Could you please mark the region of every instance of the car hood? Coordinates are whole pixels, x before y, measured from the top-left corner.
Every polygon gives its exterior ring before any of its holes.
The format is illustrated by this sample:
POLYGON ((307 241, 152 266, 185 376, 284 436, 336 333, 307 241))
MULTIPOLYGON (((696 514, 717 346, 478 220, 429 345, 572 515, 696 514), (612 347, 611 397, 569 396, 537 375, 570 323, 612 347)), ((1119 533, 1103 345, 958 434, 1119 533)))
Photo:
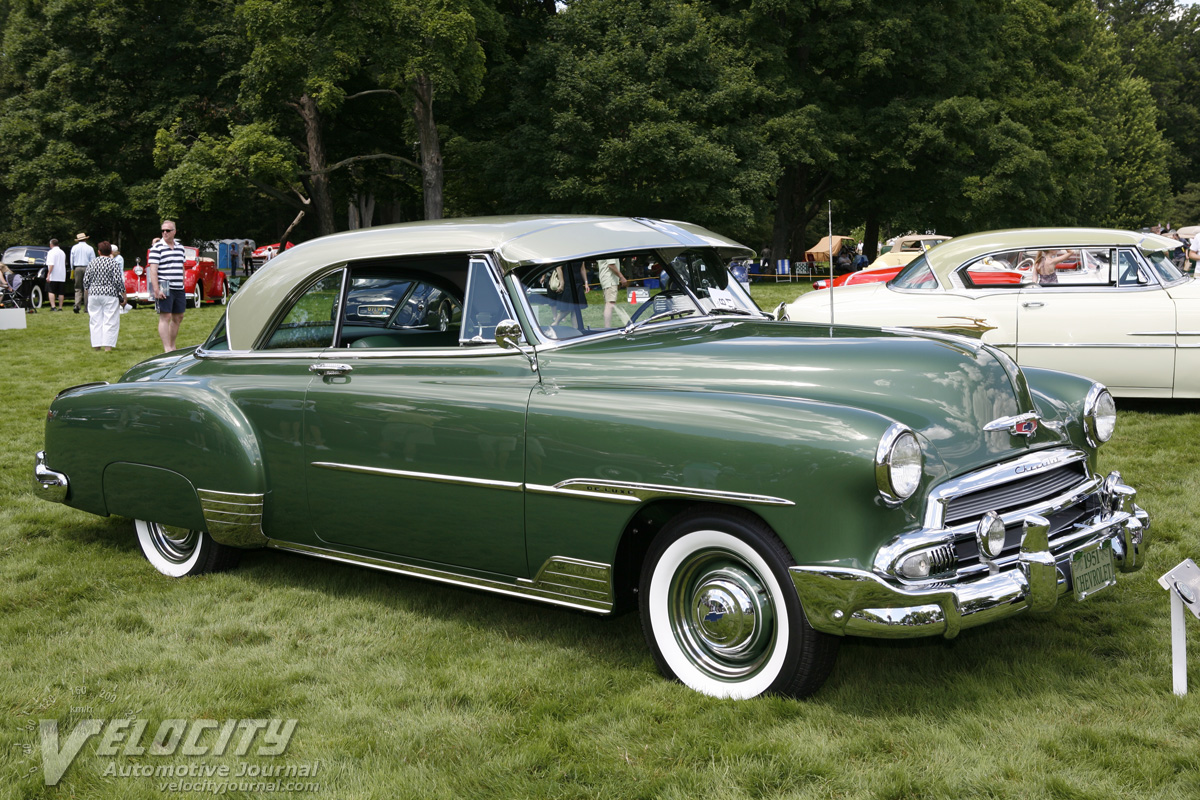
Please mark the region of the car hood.
POLYGON ((558 347, 539 356, 544 379, 563 389, 575 385, 603 385, 658 390, 706 391, 801 400, 872 411, 917 430, 953 476, 1034 448, 1067 442, 1062 426, 1042 425, 1031 439, 1011 435, 1007 430, 984 433, 982 429, 989 422, 1035 409, 1022 373, 1009 358, 975 341, 958 337, 851 327, 833 328, 793 323, 709 322, 558 347))

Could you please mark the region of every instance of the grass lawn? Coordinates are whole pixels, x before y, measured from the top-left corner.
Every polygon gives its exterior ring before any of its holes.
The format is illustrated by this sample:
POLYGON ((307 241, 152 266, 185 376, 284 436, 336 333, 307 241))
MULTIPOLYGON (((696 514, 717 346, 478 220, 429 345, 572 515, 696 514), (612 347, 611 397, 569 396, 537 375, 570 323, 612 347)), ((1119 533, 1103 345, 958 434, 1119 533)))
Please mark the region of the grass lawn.
MULTIPOLYGON (((248 756, 101 756, 99 736, 86 744, 57 787, 44 786, 38 720, 57 720, 62 740, 84 719, 149 719, 146 743, 163 720, 298 719, 287 753, 253 764, 316 765, 317 774, 290 796, 410 798, 1103 798, 1200 796, 1200 700, 1171 695, 1168 600, 1155 578, 1185 557, 1198 556, 1200 404, 1123 401, 1115 440, 1103 451, 1102 470, 1120 469, 1154 519, 1148 566, 1081 605, 1066 599, 1048 616, 1025 616, 963 632, 956 640, 845 641, 831 681, 805 703, 772 698, 737 703, 706 698, 658 676, 634 615, 604 619, 271 551, 249 551, 237 571, 176 581, 154 573, 138 551, 130 519, 97 517, 35 499, 28 491, 33 454, 42 445, 44 412, 58 389, 87 381, 115 379, 130 365, 160 350, 152 310, 124 315, 117 351, 98 354, 87 345, 87 316, 41 312, 24 331, 0 331, 3 407, 0 417, 0 797, 177 797, 156 778, 118 774, 132 765, 225 765, 235 770, 248 756)), ((179 345, 200 343, 222 312, 213 308, 186 312, 179 345)), ((755 285, 754 294, 765 309, 796 296, 801 285, 755 285)), ((1194 653, 1200 651, 1195 620, 1189 620, 1194 653)))

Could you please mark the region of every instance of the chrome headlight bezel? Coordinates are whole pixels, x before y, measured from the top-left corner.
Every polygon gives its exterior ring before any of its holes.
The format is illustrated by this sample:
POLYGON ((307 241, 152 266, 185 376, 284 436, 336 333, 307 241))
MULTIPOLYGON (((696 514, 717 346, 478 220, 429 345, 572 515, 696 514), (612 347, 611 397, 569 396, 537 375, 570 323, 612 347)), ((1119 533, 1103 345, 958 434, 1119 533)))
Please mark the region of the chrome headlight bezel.
POLYGON ((899 423, 893 423, 880 439, 875 458, 875 471, 878 490, 884 501, 890 505, 898 505, 911 497, 919 487, 924 467, 923 453, 916 435, 910 428, 899 423))
POLYGON ((1085 399, 1083 413, 1083 426, 1088 443, 1092 446, 1097 447, 1111 440, 1115 429, 1116 417, 1116 408, 1114 399, 1106 387, 1098 383, 1094 383, 1090 389, 1085 399))
POLYGON ((979 521, 976 528, 976 542, 981 559, 994 560, 1002 554, 1006 536, 1006 529, 1002 518, 994 511, 987 511, 979 521))

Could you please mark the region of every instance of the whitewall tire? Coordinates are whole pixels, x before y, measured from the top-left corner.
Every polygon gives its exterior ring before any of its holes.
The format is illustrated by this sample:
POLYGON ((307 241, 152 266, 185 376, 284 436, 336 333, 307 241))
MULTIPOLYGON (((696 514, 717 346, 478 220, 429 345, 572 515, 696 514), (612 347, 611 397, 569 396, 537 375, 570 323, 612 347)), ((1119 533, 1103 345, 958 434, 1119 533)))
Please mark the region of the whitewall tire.
POLYGON ((135 519, 135 526, 139 544, 144 555, 154 568, 165 575, 172 577, 180 577, 224 570, 235 566, 240 556, 240 550, 216 543, 207 532, 190 530, 135 519))
POLYGON ((669 524, 652 543, 643 567, 639 596, 643 630, 660 671, 699 692, 716 697, 744 699, 770 693, 799 697, 815 692, 830 673, 840 641, 809 627, 787 572, 791 559, 781 542, 758 518, 737 511, 726 514, 687 514, 669 524))

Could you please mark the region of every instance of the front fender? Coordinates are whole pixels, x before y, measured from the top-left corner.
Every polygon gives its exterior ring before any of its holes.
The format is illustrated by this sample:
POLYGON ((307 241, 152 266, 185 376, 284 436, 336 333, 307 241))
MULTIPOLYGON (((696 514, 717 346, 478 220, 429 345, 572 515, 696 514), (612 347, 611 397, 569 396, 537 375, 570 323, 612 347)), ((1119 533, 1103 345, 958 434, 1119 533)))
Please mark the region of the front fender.
MULTIPOLYGON (((632 519, 654 501, 718 503, 749 509, 770 524, 799 563, 868 564, 879 544, 910 527, 919 526, 920 506, 914 501, 892 508, 883 503, 875 480, 874 459, 881 437, 894 421, 876 412, 798 399, 714 392, 685 392, 578 388, 535 393, 530 402, 527 444, 527 547, 531 565, 561 553, 610 564, 620 536, 632 519)), ((927 479, 942 473, 941 462, 930 463, 927 443, 927 479)))

